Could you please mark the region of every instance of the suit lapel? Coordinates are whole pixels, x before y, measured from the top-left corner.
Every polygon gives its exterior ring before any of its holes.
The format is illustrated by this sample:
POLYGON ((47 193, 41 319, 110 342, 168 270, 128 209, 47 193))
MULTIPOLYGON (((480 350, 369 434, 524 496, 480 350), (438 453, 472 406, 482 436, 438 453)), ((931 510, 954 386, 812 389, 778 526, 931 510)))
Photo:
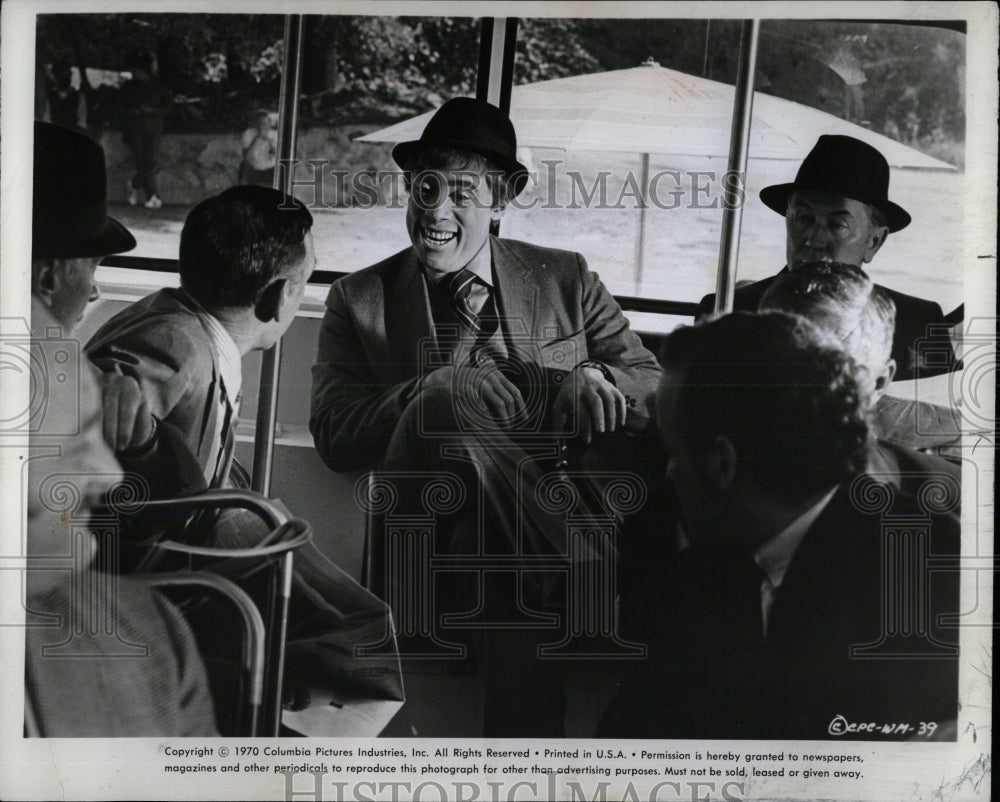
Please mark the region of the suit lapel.
POLYGON ((389 348, 391 371, 394 379, 400 381, 408 379, 415 375, 421 364, 421 342, 431 340, 435 336, 429 299, 416 256, 411 248, 404 253, 394 282, 389 278, 384 285, 384 297, 386 340, 389 348))
POLYGON ((497 312, 501 319, 501 324, 511 355, 523 360, 531 358, 525 348, 518 345, 518 341, 529 342, 534 338, 538 312, 538 284, 532 274, 532 267, 519 258, 502 240, 491 236, 491 256, 496 289, 497 312))
POLYGON ((837 617, 834 613, 852 605, 863 590, 851 584, 857 575, 854 569, 859 562, 879 562, 877 532, 872 543, 867 536, 872 527, 870 516, 859 511, 851 504, 849 493, 842 485, 806 534, 795 553, 776 597, 769 628, 769 642, 802 641, 810 628, 837 617))

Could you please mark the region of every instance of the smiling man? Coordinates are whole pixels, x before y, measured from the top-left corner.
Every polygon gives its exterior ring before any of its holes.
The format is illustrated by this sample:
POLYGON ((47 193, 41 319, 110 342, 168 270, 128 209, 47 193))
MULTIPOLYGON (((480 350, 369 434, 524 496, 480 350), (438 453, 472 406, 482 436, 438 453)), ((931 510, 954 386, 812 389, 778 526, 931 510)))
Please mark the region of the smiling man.
MULTIPOLYGON (((782 273, 807 263, 821 261, 836 262, 862 267, 872 261, 889 236, 909 225, 911 217, 904 209, 888 198, 890 173, 887 161, 874 147, 852 137, 840 135, 823 135, 804 160, 793 182, 769 186, 761 189, 760 198, 767 207, 786 218, 786 266, 782 273)), ((884 288, 897 310, 892 356, 897 365, 897 379, 923 377, 955 368, 956 359, 946 366, 921 364, 919 340, 930 337, 947 352, 951 351, 945 319, 938 303, 884 288)), ((732 309, 738 311, 754 311, 776 276, 736 288, 732 309)), ((700 302, 700 316, 713 311, 715 298, 713 293, 700 302)), ((942 353, 936 346, 935 355, 942 353)))
MULTIPOLYGON (((334 283, 328 296, 314 376, 310 427, 320 454, 333 470, 376 469, 396 476, 399 499, 393 514, 428 514, 424 482, 430 477, 457 478, 465 505, 436 521, 434 554, 500 554, 517 576, 517 591, 491 598, 486 580, 463 613, 480 604, 501 617, 533 610, 565 611, 565 571, 545 572, 527 566, 539 557, 569 565, 566 514, 554 515, 535 495, 543 476, 558 466, 560 441, 570 440, 584 449, 648 427, 660 368, 629 326, 616 302, 580 254, 490 236, 491 224, 501 219, 508 201, 525 187, 528 172, 516 159, 516 135, 511 121, 493 105, 459 97, 444 104, 430 120, 419 140, 398 144, 392 155, 405 173, 410 196, 405 220, 412 247, 334 283)), ((490 636, 487 646, 488 693, 485 729, 492 735, 559 735, 562 725, 556 694, 535 656, 531 630, 520 640, 490 636)), ((393 599, 393 582, 376 563, 371 580, 393 599)), ((396 604, 397 621, 413 614, 413 605, 396 604)))

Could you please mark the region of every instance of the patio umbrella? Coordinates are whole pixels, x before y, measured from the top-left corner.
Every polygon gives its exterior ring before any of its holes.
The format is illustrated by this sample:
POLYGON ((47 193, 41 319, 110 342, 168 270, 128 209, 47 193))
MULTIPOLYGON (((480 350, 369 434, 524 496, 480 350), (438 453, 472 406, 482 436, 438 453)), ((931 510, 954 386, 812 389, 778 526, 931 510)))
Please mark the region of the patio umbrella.
MULTIPOLYGON (((519 145, 570 150, 642 153, 642 193, 636 263, 637 276, 641 275, 649 154, 727 158, 735 88, 731 85, 669 69, 649 60, 638 67, 556 79, 512 88, 510 115, 516 129, 519 145)), ((892 167, 951 170, 955 167, 882 135, 825 112, 757 91, 754 95, 749 151, 749 158, 801 162, 821 134, 846 134, 876 146, 892 167)), ((361 142, 397 142, 418 139, 433 110, 356 139, 361 142)))

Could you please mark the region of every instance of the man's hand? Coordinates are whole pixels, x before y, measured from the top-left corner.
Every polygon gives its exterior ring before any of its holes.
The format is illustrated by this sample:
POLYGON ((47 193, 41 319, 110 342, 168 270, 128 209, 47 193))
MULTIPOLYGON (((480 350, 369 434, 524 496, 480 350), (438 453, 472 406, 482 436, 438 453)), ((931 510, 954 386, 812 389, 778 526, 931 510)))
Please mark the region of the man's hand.
POLYGON ((520 390, 501 373, 491 360, 474 367, 443 367, 433 371, 425 376, 422 383, 426 387, 451 387, 456 398, 463 397, 467 400, 465 406, 467 411, 479 411, 484 413, 484 427, 495 426, 506 430, 514 428, 525 416, 524 402, 520 390))
POLYGON ((585 443, 590 444, 594 431, 601 433, 614 431, 625 422, 627 407, 625 397, 620 390, 607 380, 599 369, 589 366, 582 366, 574 369, 565 379, 553 405, 553 423, 555 431, 565 431, 572 420, 576 419, 576 428, 585 443))
POLYGON ((103 430, 104 438, 114 451, 119 452, 140 447, 149 443, 155 431, 155 422, 148 408, 140 387, 134 378, 116 373, 102 373, 101 382, 103 401, 103 430))

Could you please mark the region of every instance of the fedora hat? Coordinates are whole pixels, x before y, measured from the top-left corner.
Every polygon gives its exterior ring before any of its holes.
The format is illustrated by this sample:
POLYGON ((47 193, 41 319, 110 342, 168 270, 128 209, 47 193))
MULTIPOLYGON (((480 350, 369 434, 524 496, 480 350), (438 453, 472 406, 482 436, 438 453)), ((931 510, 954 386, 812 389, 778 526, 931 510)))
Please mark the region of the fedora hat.
POLYGON ((885 216, 890 232, 896 232, 906 227, 911 221, 910 214, 887 198, 890 174, 888 162, 877 149, 853 137, 841 135, 823 135, 803 161, 794 182, 765 187, 760 192, 760 198, 767 207, 784 216, 787 211, 788 199, 792 192, 812 192, 857 200, 879 210, 885 216))
POLYGON ((527 181, 527 168, 516 159, 517 142, 514 126, 508 117, 496 107, 486 102, 472 98, 461 97, 449 100, 438 109, 428 122, 419 140, 413 140, 397 144, 392 151, 393 160, 405 170, 413 155, 424 149, 440 147, 476 153, 487 158, 506 173, 514 196, 521 192, 527 181))
POLYGON ((43 122, 35 122, 34 134, 32 256, 60 258, 95 257, 128 251, 135 247, 136 241, 130 232, 117 221, 107 215, 107 185, 104 151, 98 144, 80 133, 43 122))

